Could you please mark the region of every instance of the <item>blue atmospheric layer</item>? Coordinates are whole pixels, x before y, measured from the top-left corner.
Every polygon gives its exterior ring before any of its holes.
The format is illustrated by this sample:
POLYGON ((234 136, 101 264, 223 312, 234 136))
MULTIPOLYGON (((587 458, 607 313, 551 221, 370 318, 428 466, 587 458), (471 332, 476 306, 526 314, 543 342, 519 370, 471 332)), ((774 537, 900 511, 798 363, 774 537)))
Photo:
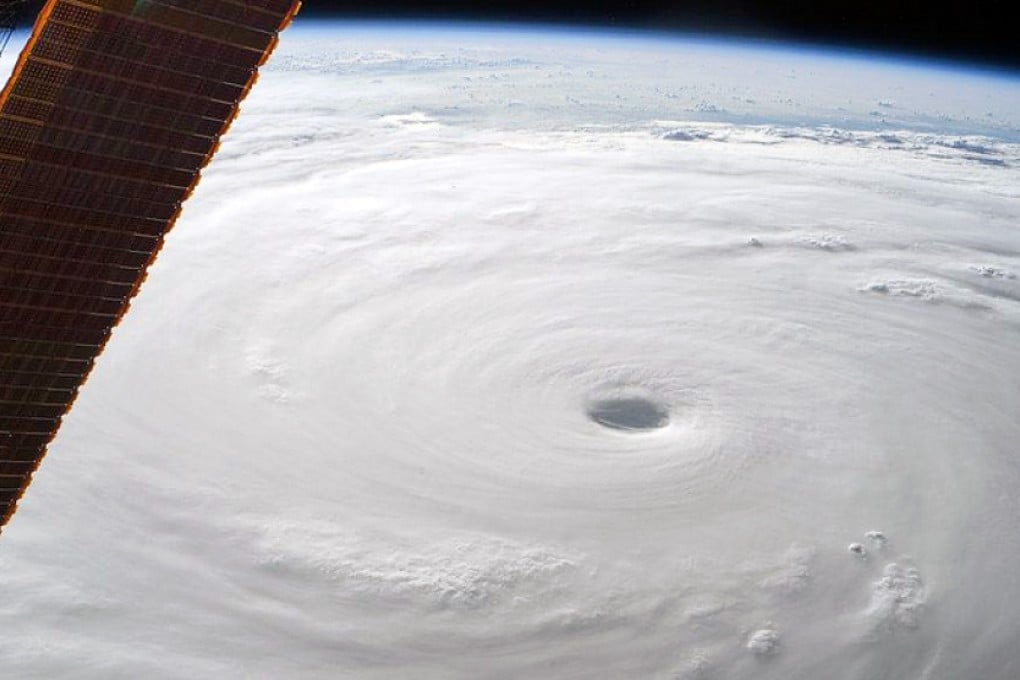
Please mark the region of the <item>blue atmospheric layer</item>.
POLYGON ((561 44, 573 41, 605 41, 617 44, 639 42, 646 46, 657 45, 672 48, 688 45, 759 53, 766 51, 816 60, 825 59, 872 62, 881 65, 953 72, 973 77, 988 77, 1020 82, 1020 69, 977 61, 961 60, 886 50, 862 46, 803 41, 796 42, 762 37, 738 36, 724 34, 620 27, 609 28, 585 25, 572 26, 536 23, 498 23, 479 21, 423 21, 405 20, 304 18, 298 17, 291 30, 300 29, 304 34, 327 33, 334 36, 340 31, 350 34, 371 35, 408 33, 417 37, 468 34, 475 36, 489 35, 503 39, 554 41, 561 44))

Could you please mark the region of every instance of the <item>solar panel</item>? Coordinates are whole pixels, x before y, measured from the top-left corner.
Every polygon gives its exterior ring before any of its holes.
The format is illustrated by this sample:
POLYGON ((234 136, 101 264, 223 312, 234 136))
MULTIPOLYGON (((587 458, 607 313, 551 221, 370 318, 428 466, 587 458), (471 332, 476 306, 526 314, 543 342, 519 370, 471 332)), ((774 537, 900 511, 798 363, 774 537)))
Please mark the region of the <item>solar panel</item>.
POLYGON ((191 191, 263 64, 301 4, 292 0, 48 0, 0 98, 0 528, 7 523, 97 357, 125 312, 191 191))

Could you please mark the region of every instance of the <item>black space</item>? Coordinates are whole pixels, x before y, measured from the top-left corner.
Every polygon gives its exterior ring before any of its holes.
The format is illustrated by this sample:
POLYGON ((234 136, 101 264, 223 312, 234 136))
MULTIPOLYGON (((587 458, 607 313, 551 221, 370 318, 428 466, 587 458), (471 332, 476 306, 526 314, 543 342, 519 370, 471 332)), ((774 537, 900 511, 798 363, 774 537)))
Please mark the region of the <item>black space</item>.
POLYGON ((890 50, 937 58, 975 62, 1020 70, 1020 28, 1010 17, 1016 1, 984 0, 962 3, 909 0, 834 2, 827 0, 783 0, 776 2, 742 0, 592 0, 588 2, 553 0, 545 2, 503 2, 480 0, 381 0, 374 2, 357 2, 349 0, 306 0, 302 13, 303 17, 394 18, 429 20, 533 21, 574 25, 707 32, 780 40, 797 40, 862 49, 890 50))

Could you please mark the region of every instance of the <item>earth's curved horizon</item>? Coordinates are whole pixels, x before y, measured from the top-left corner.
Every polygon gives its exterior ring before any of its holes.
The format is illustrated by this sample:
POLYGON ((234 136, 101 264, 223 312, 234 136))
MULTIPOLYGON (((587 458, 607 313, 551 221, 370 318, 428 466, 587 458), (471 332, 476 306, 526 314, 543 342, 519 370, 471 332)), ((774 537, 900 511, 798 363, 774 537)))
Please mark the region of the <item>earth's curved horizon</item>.
MULTIPOLYGON (((1020 75, 800 46, 512 26, 299 21, 287 31, 71 412, 0 544, 0 667, 20 677, 679 678, 1011 679, 1018 676, 1020 424, 1020 75)), ((0 63, 8 71, 19 46, 12 42, 0 63)))

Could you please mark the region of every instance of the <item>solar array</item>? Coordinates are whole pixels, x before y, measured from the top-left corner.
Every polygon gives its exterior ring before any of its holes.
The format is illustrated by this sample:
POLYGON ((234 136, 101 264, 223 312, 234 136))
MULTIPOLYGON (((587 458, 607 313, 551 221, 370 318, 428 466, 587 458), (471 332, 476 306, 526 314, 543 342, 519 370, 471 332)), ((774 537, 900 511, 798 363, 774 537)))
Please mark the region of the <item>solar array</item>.
POLYGON ((0 98, 0 527, 5 525, 113 329, 125 313, 176 218, 256 78, 257 70, 275 48, 279 31, 287 26, 301 4, 296 0, 48 0, 0 98))

